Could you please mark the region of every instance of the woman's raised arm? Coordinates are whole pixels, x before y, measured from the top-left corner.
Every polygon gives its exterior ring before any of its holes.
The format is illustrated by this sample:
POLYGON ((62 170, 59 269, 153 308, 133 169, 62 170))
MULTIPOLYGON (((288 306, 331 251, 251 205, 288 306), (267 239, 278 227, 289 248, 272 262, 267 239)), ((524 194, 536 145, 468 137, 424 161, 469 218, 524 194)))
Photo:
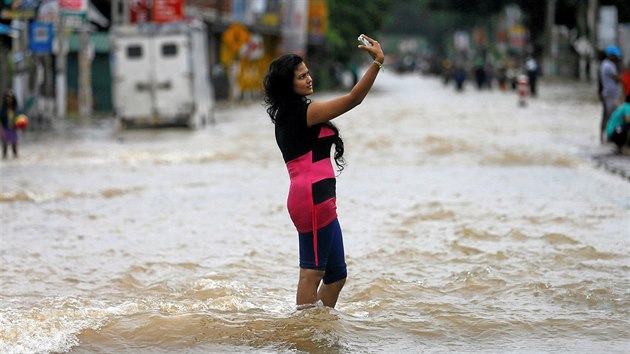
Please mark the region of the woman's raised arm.
POLYGON ((384 61, 384 55, 381 47, 379 43, 370 37, 363 35, 372 45, 371 46, 359 45, 359 48, 369 53, 372 58, 376 63, 372 63, 366 72, 348 94, 326 101, 320 102, 314 102, 310 104, 307 113, 307 125, 311 126, 324 123, 335 118, 360 104, 369 92, 384 61))

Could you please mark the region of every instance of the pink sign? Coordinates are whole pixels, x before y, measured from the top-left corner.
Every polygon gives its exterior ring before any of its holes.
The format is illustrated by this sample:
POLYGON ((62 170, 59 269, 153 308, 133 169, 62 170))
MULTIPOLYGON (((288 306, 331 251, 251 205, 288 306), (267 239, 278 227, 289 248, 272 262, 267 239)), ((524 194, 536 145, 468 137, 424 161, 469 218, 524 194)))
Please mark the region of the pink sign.
POLYGON ((153 14, 152 21, 158 23, 181 21, 184 17, 184 0, 153 0, 153 14))
POLYGON ((131 0, 129 4, 130 18, 130 23, 143 23, 148 22, 149 18, 149 7, 148 0, 131 0))
POLYGON ((59 7, 61 11, 66 12, 86 12, 88 7, 88 0, 59 0, 59 7))

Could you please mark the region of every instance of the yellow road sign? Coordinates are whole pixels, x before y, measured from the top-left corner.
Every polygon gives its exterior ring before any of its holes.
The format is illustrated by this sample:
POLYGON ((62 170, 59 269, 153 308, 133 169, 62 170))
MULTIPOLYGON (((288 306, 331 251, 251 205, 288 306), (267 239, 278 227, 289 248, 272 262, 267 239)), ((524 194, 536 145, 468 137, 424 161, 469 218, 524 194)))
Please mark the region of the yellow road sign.
POLYGON ((234 23, 224 32, 222 36, 222 40, 233 52, 238 53, 241 46, 248 42, 250 36, 249 32, 245 27, 238 23, 234 23))

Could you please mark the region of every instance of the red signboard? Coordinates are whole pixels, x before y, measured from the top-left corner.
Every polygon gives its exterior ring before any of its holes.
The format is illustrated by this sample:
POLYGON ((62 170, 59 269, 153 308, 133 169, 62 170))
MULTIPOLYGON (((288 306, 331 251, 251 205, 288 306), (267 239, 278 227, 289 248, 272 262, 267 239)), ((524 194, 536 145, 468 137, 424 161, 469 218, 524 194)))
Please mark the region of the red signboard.
POLYGON ((184 16, 184 0, 153 0, 152 22, 161 23, 179 21, 183 20, 184 16))
POLYGON ((144 23, 149 21, 149 11, 148 0, 131 0, 129 4, 130 22, 133 23, 144 23))
POLYGON ((59 0, 58 2, 60 10, 64 12, 81 12, 85 13, 87 11, 88 5, 88 0, 59 0))

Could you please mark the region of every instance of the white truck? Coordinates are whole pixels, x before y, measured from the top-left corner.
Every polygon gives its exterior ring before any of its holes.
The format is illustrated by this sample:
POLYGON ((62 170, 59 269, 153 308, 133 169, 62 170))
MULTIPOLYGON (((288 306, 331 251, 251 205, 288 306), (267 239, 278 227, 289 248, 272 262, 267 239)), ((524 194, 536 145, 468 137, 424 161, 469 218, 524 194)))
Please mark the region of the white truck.
POLYGON ((206 27, 201 21, 192 20, 187 22, 159 24, 150 23, 116 26, 110 31, 112 83, 114 110, 120 126, 124 128, 130 125, 186 125, 191 128, 195 129, 214 121, 214 97, 209 74, 208 45, 206 27))

